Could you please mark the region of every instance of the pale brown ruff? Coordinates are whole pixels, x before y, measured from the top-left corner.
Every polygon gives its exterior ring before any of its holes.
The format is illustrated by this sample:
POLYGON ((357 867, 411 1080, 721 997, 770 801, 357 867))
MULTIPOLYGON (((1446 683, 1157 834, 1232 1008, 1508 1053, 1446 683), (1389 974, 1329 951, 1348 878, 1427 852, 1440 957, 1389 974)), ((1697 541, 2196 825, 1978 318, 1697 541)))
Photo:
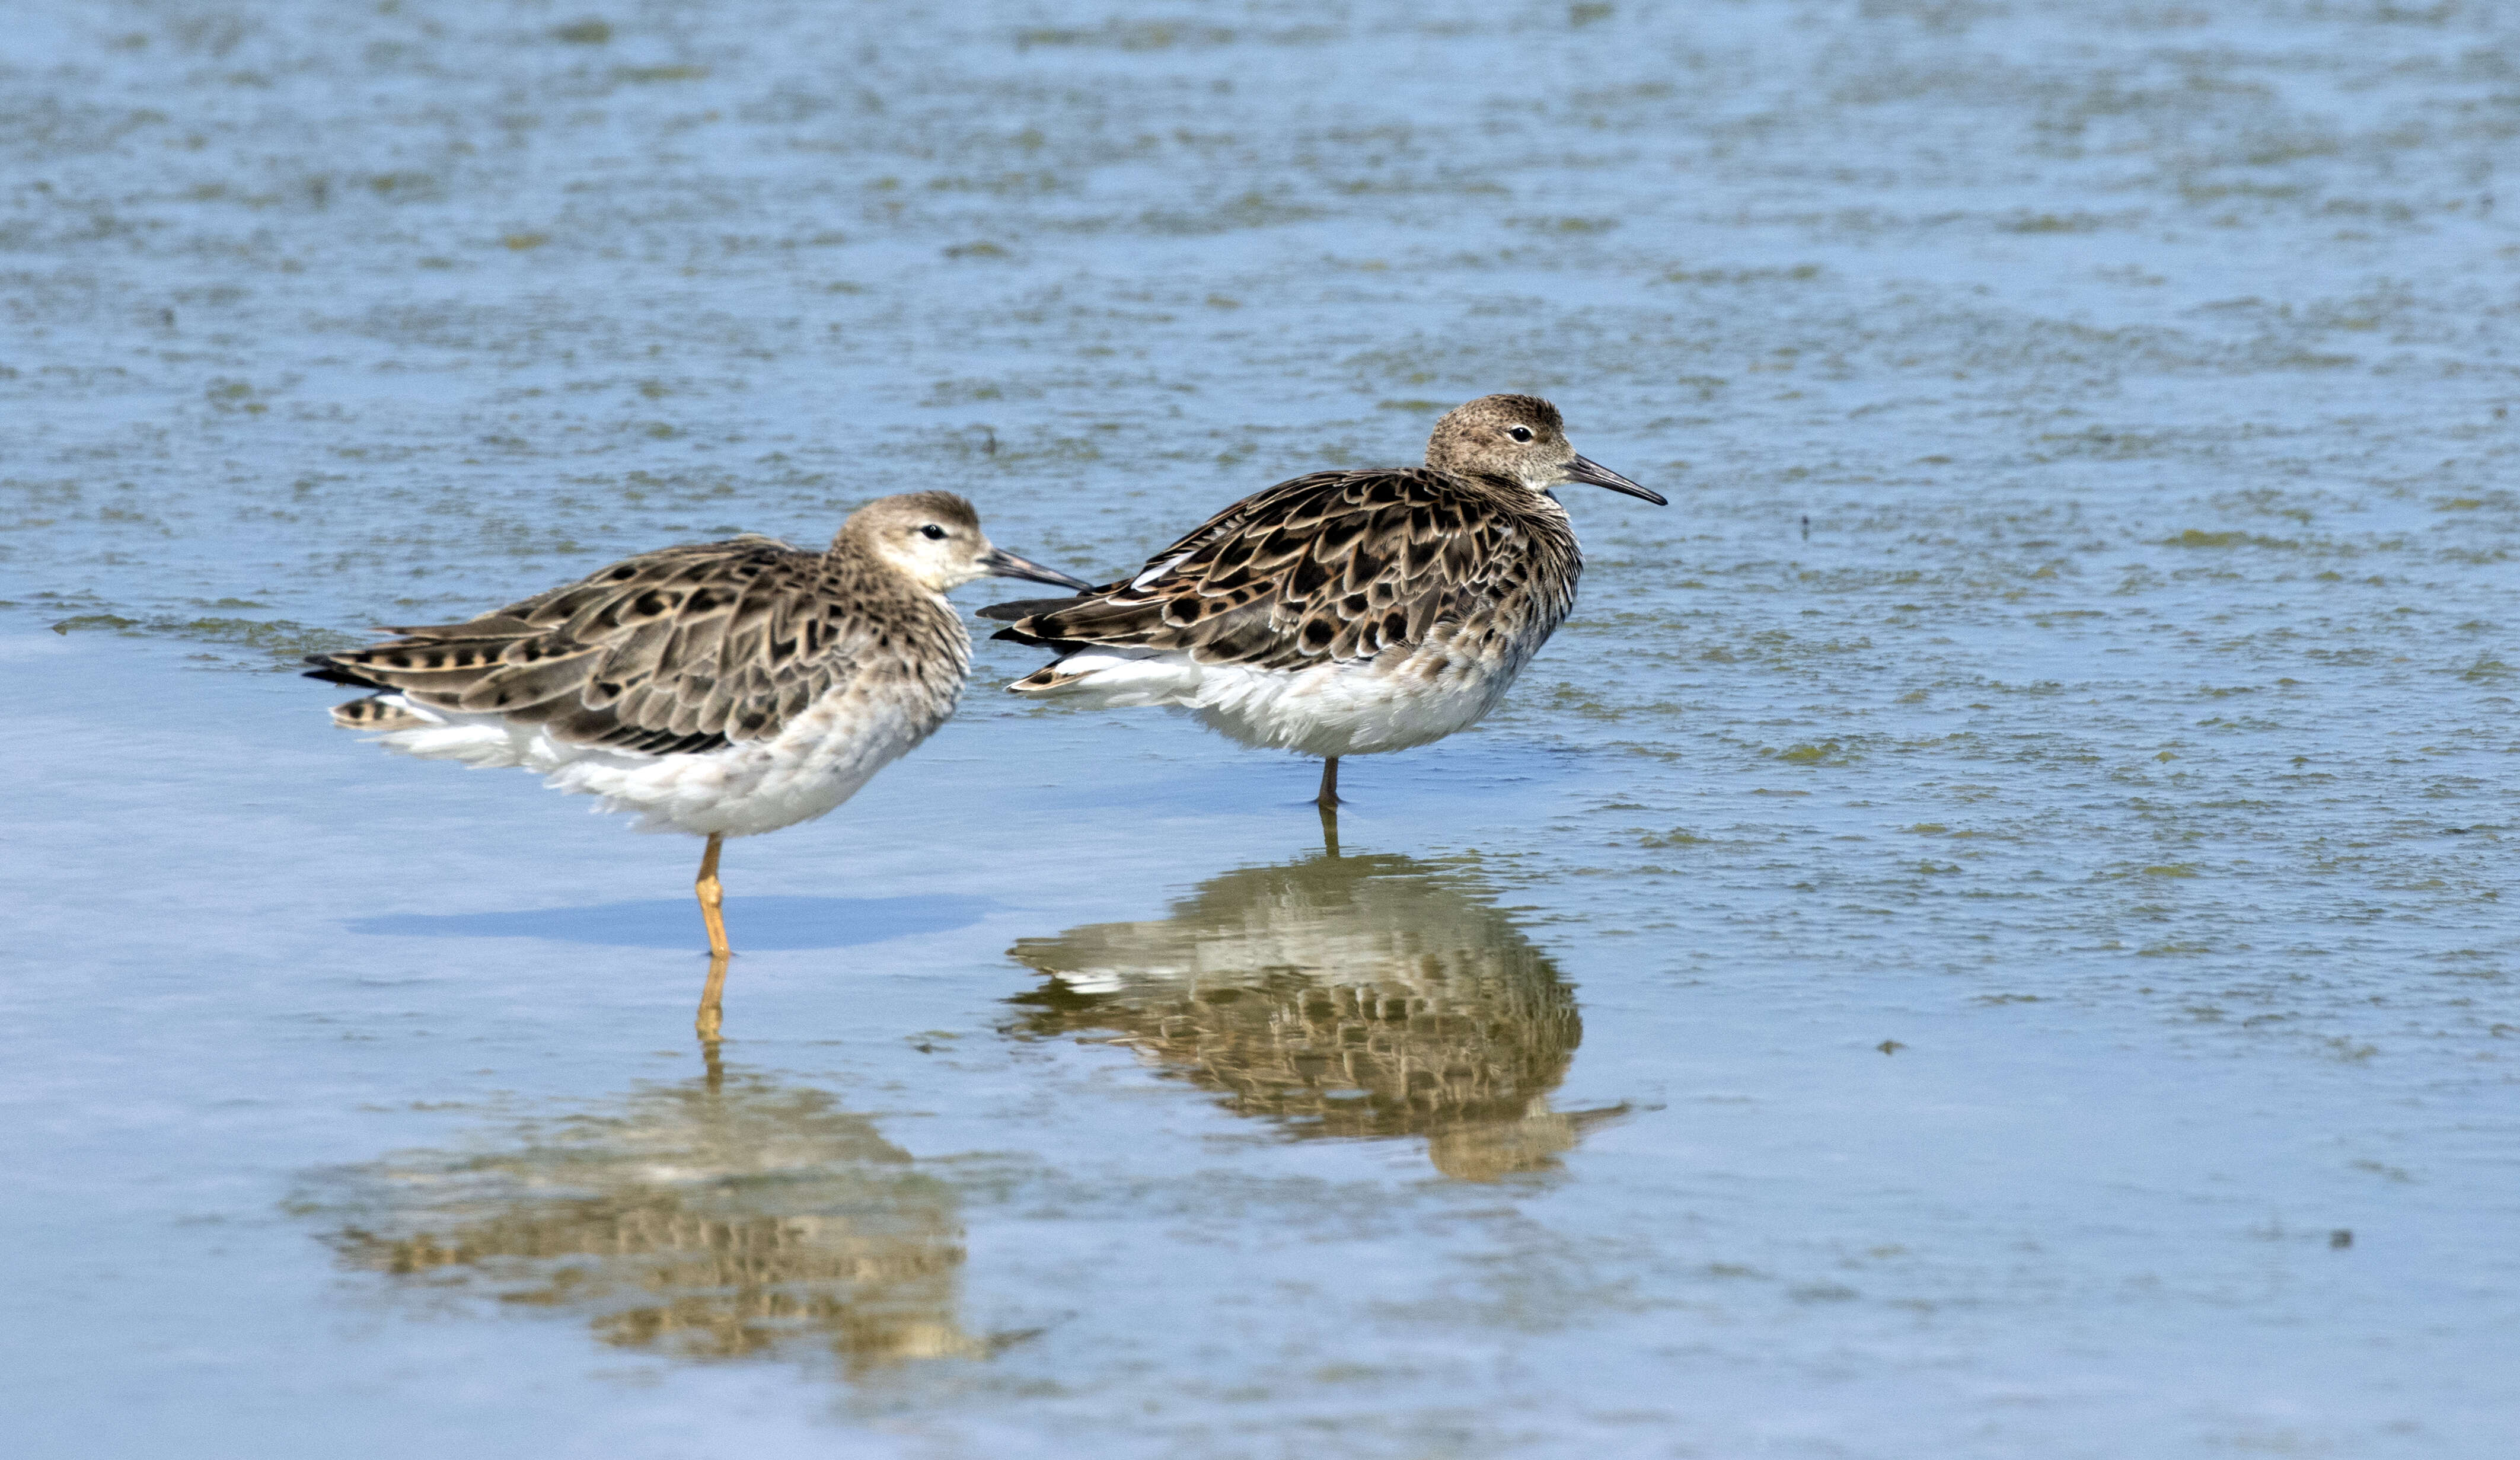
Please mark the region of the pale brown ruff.
POLYGON ((556 788, 602 797, 603 809, 637 813, 644 830, 682 830, 709 839, 696 887, 714 963, 698 1019, 702 1037, 714 1039, 728 944, 716 868, 723 838, 763 833, 830 813, 951 716, 968 672, 969 640, 945 592, 986 574, 1083 588, 1083 582, 993 548, 968 501, 943 492, 882 498, 849 517, 827 552, 807 552, 762 536, 673 547, 630 557, 578 581, 457 624, 386 630, 400 637, 361 649, 310 656, 312 678, 378 691, 334 710, 336 724, 376 732, 388 748, 423 757, 536 770, 556 788))

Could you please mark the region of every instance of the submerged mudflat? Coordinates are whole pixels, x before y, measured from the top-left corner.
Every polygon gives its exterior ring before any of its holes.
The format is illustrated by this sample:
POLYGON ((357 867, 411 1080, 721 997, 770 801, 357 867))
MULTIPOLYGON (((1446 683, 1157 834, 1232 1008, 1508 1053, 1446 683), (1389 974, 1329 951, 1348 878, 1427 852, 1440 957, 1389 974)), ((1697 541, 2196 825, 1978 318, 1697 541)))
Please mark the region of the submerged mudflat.
POLYGON ((0 650, 12 698, 4 1222, 15 1275, 0 1396, 44 1454, 396 1454, 2499 1456, 2517 1424, 2520 929, 2505 909, 2519 655, 2512 473, 2520 27, 2476 5, 1548 5, 1437 21, 1407 7, 1217 6, 1075 17, 1012 5, 905 16, 735 4, 579 10, 401 4, 94 5, 16 19, 0 70, 0 650), (1552 396, 1583 451, 1675 500, 1569 494, 1589 558, 1579 609, 1486 726, 1421 752, 1349 762, 1338 856, 1322 845, 1306 763, 1240 752, 1174 718, 1036 710, 994 690, 1039 661, 987 643, 963 715, 828 821, 729 847, 729 1041, 707 1059, 687 1035, 703 963, 683 839, 633 837, 523 778, 389 760, 326 727, 324 689, 277 673, 307 648, 489 607, 646 547, 752 530, 817 542, 869 496, 940 484, 971 496, 996 541, 1062 569, 1112 574, 1232 497, 1309 467, 1409 461, 1440 409, 1500 388, 1552 396))

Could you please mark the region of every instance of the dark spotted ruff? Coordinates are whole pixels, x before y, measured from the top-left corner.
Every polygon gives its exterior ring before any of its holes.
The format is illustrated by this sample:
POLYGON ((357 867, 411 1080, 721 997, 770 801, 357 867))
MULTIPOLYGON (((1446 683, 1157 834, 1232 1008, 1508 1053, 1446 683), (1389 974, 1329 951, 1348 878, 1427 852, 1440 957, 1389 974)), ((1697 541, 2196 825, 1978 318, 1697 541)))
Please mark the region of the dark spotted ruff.
MULTIPOLYGON (((1420 468, 1315 473, 1289 480, 1236 503, 1148 559, 1143 574, 1071 602, 1034 612, 998 636, 1064 650, 1095 644, 1181 652, 1198 664, 1292 671, 1320 663, 1371 659, 1388 646, 1420 644, 1442 626, 1460 642, 1546 640, 1574 605, 1581 552, 1564 514, 1536 507, 1523 487, 1420 468)), ((1056 664, 1016 683, 1017 689, 1050 686, 1061 678, 1056 664)), ((981 610, 993 618, 1023 603, 981 610)))
POLYGON ((1021 600, 981 609, 983 617, 1014 620, 999 637, 1053 649, 1060 658, 1009 686, 1016 692, 1109 705, 1175 705, 1244 743, 1326 757, 1323 805, 1333 805, 1335 759, 1423 744, 1467 727, 1492 709, 1524 663, 1569 615, 1583 562, 1566 511, 1551 493, 1569 482, 1601 485, 1661 504, 1661 498, 1574 453, 1555 408, 1534 397, 1507 395, 1472 401, 1436 423, 1423 467, 1318 472, 1276 485, 1231 506, 1151 556, 1135 576, 1070 598, 1021 600))

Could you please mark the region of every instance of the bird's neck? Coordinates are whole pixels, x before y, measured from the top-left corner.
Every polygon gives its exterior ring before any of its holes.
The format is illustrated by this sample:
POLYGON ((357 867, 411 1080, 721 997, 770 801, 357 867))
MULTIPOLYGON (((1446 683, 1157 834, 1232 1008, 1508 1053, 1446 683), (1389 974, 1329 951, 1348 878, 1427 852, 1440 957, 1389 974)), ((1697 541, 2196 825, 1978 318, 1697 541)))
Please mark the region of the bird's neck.
POLYGON ((1565 508, 1556 499, 1552 488, 1534 485, 1519 478, 1495 474, 1480 474, 1474 478, 1494 496, 1522 510, 1560 517, 1567 516, 1565 508))

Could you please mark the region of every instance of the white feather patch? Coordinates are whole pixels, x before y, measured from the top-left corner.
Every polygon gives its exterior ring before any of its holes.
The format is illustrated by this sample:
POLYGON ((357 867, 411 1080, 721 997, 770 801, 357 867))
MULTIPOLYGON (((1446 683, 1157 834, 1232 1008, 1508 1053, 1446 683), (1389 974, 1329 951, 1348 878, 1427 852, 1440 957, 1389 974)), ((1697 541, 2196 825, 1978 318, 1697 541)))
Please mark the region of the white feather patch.
POLYGON ((819 702, 793 719, 775 739, 742 742, 708 752, 652 756, 559 740, 537 726, 512 724, 498 717, 428 709, 391 694, 385 700, 436 724, 374 736, 389 750, 427 759, 453 760, 476 769, 520 768, 542 774, 554 789, 600 797, 602 810, 639 816, 638 830, 755 835, 825 815, 842 804, 887 764, 919 745, 945 717, 926 720, 858 695, 840 694, 819 702))
POLYGON ((1097 647, 1079 651, 1057 662, 1059 684, 1017 691, 1101 708, 1166 706, 1189 710, 1205 726, 1246 745, 1289 750, 1312 756, 1346 756, 1395 751, 1432 742, 1473 725, 1501 700, 1521 663, 1484 669, 1442 644, 1426 644, 1403 655, 1322 664, 1296 671, 1199 665, 1184 653, 1097 647))

